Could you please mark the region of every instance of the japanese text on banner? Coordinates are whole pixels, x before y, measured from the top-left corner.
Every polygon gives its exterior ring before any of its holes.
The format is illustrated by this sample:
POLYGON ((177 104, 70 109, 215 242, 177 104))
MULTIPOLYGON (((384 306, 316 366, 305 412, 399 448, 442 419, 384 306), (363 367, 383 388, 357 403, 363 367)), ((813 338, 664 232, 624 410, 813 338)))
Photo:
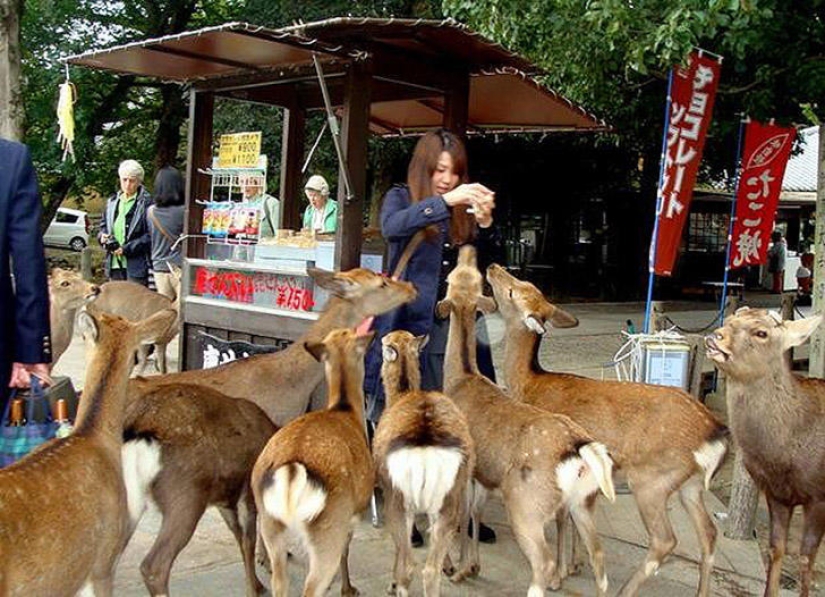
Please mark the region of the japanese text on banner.
POLYGON ((731 243, 730 269, 734 269, 766 262, 769 239, 774 226, 775 216, 785 170, 796 133, 794 129, 751 121, 746 127, 736 204, 736 214, 731 243))
POLYGON ((704 143, 711 118, 721 66, 717 58, 695 52, 691 54, 687 69, 674 69, 671 91, 671 102, 662 180, 660 189, 661 209, 657 216, 659 220, 655 255, 653 255, 654 271, 657 275, 669 277, 672 273, 701 160, 704 143))

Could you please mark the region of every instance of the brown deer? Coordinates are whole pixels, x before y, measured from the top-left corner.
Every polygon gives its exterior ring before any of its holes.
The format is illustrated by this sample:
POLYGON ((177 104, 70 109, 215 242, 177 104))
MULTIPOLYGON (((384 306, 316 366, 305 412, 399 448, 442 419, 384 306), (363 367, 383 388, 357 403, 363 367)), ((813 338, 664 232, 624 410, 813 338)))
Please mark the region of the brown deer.
POLYGON ((272 594, 276 597, 286 597, 289 593, 286 538, 295 533, 306 547, 309 555, 309 570, 302 593, 306 597, 321 597, 326 592, 340 564, 343 596, 357 595, 349 580, 348 554, 354 520, 368 505, 374 486, 374 472, 364 420, 363 357, 374 334, 359 336, 352 330, 331 331, 322 342, 305 342, 305 349, 325 365, 329 396, 327 409, 306 414, 286 425, 273 436, 256 462, 252 475, 252 486, 261 521, 261 533, 270 557, 272 594))
POLYGON ((805 342, 820 324, 823 316, 819 315, 795 321, 782 321, 778 314, 760 309, 741 308, 706 340, 707 355, 727 377, 727 409, 733 437, 742 454, 745 467, 757 485, 765 494, 770 516, 770 559, 765 596, 778 596, 782 561, 785 553, 789 523, 795 507, 801 505, 804 511, 804 526, 799 559, 801 581, 800 595, 807 596, 812 593, 813 569, 825 526, 825 380, 810 378, 799 378, 793 375, 783 353, 805 342))
POLYGON ((0 471, 0 595, 36 596, 73 595, 82 590, 91 590, 98 596, 111 596, 115 566, 128 538, 129 520, 121 463, 121 443, 126 386, 134 352, 140 342, 151 342, 170 325, 176 316, 175 311, 163 311, 144 321, 132 324, 120 318, 88 309, 78 315, 78 324, 87 343, 87 366, 84 393, 73 434, 66 438, 54 440, 15 464, 0 471))
POLYGON ((53 363, 57 364, 60 358, 70 345, 73 336, 77 311, 87 302, 99 294, 100 288, 96 285, 86 281, 76 271, 54 268, 51 272, 48 283, 50 300, 50 323, 53 352, 53 363))
POLYGON ((431 545, 423 573, 424 595, 439 596, 441 567, 462 518, 467 490, 475 465, 475 449, 465 416, 451 400, 439 392, 420 391, 419 351, 425 340, 406 331, 394 331, 382 338, 382 375, 388 406, 378 424, 373 443, 373 452, 376 471, 385 496, 385 510, 389 529, 395 544, 394 585, 395 595, 407 596, 413 572, 411 533, 415 514, 426 514, 430 522, 431 545))
POLYGON ((325 310, 299 341, 282 351, 270 354, 256 355, 206 370, 196 370, 132 380, 130 391, 134 398, 167 384, 184 383, 213 388, 228 396, 253 401, 264 410, 275 424, 280 426, 306 412, 314 389, 324 380, 323 368, 305 349, 303 343, 308 340, 321 341, 332 329, 354 327, 366 318, 384 313, 412 299, 416 295, 412 284, 392 280, 365 269, 356 269, 336 273, 310 268, 309 273, 318 285, 332 293, 325 310))
MULTIPOLYGON (((675 548, 676 540, 667 512, 667 503, 671 494, 677 491, 698 535, 702 553, 698 595, 708 596, 716 536, 716 529, 704 506, 702 495, 702 478, 706 489, 727 451, 726 429, 701 403, 679 389, 638 383, 593 380, 569 374, 546 372, 538 361, 539 342, 546 326, 569 327, 577 324, 576 318, 548 302, 534 285, 514 278, 497 264, 487 269, 487 279, 491 285, 498 308, 506 324, 505 371, 509 394, 518 400, 550 412, 566 415, 579 424, 598 441, 606 445, 618 468, 624 471, 650 538, 650 546, 645 562, 624 585, 620 595, 635 595, 645 580, 657 571, 665 558, 675 548)), ((583 539, 587 542, 586 530, 577 524, 583 539)), ((564 528, 559 528, 559 538, 564 537, 564 528)))
POLYGON ((141 564, 141 572, 150 595, 168 595, 171 568, 180 551, 187 545, 207 507, 216 506, 239 544, 245 568, 247 596, 252 597, 265 591, 255 572, 255 554, 257 513, 250 485, 251 470, 260 452, 277 429, 258 406, 245 400, 229 398, 210 388, 179 384, 158 388, 128 406, 124 426, 123 468, 129 503, 130 521, 134 530, 148 503, 155 503, 162 516, 161 527, 150 551, 141 564))
MULTIPOLYGON (((586 505, 600 489, 612 502, 615 498, 612 476, 612 461, 603 445, 594 441, 583 429, 566 417, 547 413, 535 407, 514 401, 492 382, 480 374, 477 368, 475 322, 476 311, 488 312, 494 307, 492 299, 482 295, 483 278, 476 265, 476 255, 473 246, 460 248, 458 264, 448 277, 447 297, 437 305, 437 314, 442 317, 449 315, 450 321, 444 368, 445 392, 466 415, 476 447, 477 460, 475 478, 486 490, 500 489, 516 540, 531 565, 532 578, 527 597, 544 596, 546 585, 557 590, 560 581, 544 536, 544 527, 559 511, 569 509, 579 525, 592 531, 586 544, 590 555, 599 595, 605 594, 608 583, 603 564, 603 553, 594 530, 594 522, 586 505)), ((474 511, 474 543, 478 542, 478 512, 474 511)), ((473 557, 478 553, 474 546, 473 557)))

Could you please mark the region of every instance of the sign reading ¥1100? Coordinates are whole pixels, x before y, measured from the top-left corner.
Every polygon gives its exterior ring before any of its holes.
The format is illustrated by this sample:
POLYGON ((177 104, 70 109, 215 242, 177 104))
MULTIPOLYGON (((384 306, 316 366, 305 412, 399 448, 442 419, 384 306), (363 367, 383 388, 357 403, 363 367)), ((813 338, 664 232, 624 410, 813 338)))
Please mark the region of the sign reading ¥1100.
POLYGON ((218 167, 223 168, 252 168, 258 166, 261 147, 262 132, 249 132, 221 135, 220 140, 218 163, 218 167))

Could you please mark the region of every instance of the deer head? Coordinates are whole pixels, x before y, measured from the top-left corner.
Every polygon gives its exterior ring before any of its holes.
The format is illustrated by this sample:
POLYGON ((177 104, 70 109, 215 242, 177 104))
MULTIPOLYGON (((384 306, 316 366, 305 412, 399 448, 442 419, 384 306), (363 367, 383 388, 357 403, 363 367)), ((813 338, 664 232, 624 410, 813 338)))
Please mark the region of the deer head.
POLYGON ((49 279, 49 291, 52 304, 60 310, 75 310, 79 308, 85 303, 99 294, 100 290, 98 286, 83 279, 79 273, 72 270, 64 270, 60 268, 54 268, 51 272, 49 279))
POLYGON ((441 318, 447 318, 452 310, 474 311, 478 310, 484 313, 491 313, 495 311, 495 302, 489 297, 483 295, 483 278, 477 267, 476 249, 470 245, 463 245, 459 250, 457 265, 450 273, 447 278, 448 287, 446 297, 436 305, 436 315, 441 318))
POLYGON ((487 279, 491 286, 499 311, 509 326, 515 326, 522 324, 528 329, 540 335, 544 334, 548 325, 558 328, 571 328, 578 325, 577 318, 549 302, 539 290, 531 283, 519 280, 510 274, 503 268, 495 263, 487 268, 487 279))
POLYGON ((374 315, 386 312, 410 301, 416 297, 417 292, 411 283, 391 279, 362 268, 357 268, 343 272, 331 272, 315 268, 309 268, 308 273, 319 286, 329 291, 334 295, 357 305, 364 316, 374 315))
POLYGON ((739 310, 721 327, 705 338, 707 356, 715 363, 717 367, 735 378, 757 378, 769 374, 772 368, 766 366, 766 362, 775 364, 776 367, 784 366, 783 355, 786 350, 804 343, 822 321, 822 316, 818 315, 795 321, 783 321, 776 312, 760 309, 750 309, 746 307, 739 310))

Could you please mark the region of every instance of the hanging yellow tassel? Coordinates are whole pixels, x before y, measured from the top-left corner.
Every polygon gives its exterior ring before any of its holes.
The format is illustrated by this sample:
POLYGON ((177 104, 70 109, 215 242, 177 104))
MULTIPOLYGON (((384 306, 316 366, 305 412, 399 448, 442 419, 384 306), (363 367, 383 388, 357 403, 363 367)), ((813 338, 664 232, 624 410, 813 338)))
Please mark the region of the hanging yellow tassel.
POLYGON ((73 142, 75 137, 75 124, 74 119, 73 106, 76 100, 76 88, 67 78, 66 82, 60 85, 59 98, 57 108, 57 112, 59 129, 57 140, 63 150, 63 162, 70 154, 74 160, 73 142))

